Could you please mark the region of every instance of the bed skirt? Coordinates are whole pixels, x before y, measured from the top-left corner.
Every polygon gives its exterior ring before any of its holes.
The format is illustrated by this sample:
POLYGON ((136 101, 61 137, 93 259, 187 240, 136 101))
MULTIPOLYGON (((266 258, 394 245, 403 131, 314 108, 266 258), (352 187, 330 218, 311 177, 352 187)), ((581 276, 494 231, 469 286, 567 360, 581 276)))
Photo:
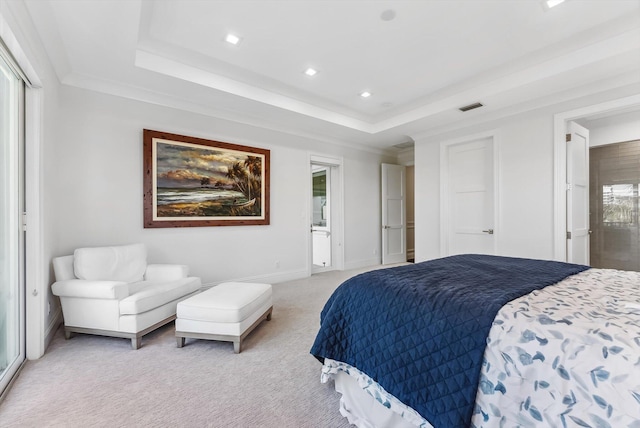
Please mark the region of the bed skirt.
POLYGON ((365 374, 350 365, 326 358, 322 369, 321 382, 326 383, 333 379, 335 386, 335 390, 341 394, 340 403, 340 413, 352 424, 359 428, 433 428, 431 424, 412 409, 402 403, 386 391, 365 374))

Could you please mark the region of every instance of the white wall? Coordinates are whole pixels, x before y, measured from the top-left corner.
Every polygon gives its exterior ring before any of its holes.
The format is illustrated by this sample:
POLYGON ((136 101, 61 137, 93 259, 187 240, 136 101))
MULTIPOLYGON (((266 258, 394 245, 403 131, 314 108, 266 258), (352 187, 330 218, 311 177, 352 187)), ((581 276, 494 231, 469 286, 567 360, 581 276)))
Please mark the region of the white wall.
MULTIPOLYGON (((554 259, 554 131, 553 126, 555 114, 593 105, 616 98, 616 93, 628 95, 628 89, 615 92, 605 93, 516 115, 506 118, 483 123, 463 129, 426 137, 413 136, 416 143, 415 153, 416 231, 416 262, 441 257, 440 250, 440 143, 452 140, 456 140, 483 132, 495 131, 498 144, 499 203, 497 231, 497 254, 524 257, 554 259)), ((609 138, 613 135, 611 128, 608 133, 609 138)), ((634 126, 637 134, 637 121, 634 126)))
POLYGON ((62 87, 54 152, 48 163, 56 169, 47 179, 48 191, 57 198, 48 227, 54 231, 55 255, 68 254, 78 247, 142 242, 148 245, 150 261, 183 263, 190 265, 192 274, 201 277, 204 283, 218 283, 223 281, 260 279, 273 282, 306 276, 309 232, 309 153, 339 156, 344 158, 345 227, 345 264, 347 268, 378 263, 380 164, 384 159, 381 155, 355 151, 302 138, 167 108, 68 87, 62 87), (143 209, 142 132, 145 128, 271 149, 271 224, 267 226, 241 226, 144 229, 142 225, 143 209))
POLYGON ((593 120, 583 120, 578 122, 590 130, 590 146, 592 147, 615 143, 625 142, 640 139, 640 110, 593 120))

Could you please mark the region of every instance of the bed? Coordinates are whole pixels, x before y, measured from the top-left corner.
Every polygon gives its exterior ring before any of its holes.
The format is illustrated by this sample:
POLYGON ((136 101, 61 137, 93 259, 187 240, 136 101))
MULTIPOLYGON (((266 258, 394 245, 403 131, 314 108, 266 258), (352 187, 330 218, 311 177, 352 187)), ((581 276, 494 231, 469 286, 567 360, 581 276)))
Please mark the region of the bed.
POLYGON ((550 261, 482 255, 458 255, 421 263, 367 272, 345 281, 330 297, 321 314, 321 326, 310 352, 322 363, 321 382, 333 381, 341 396, 341 413, 359 427, 611 427, 640 428, 640 273, 590 268, 586 266, 550 261))

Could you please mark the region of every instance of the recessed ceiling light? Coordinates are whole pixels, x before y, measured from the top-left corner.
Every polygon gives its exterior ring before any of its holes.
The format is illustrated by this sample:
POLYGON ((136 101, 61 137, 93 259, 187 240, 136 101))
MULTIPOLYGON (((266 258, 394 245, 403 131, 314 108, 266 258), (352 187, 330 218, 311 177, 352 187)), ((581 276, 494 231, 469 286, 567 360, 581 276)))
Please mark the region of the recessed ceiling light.
POLYGON ((372 95, 371 93, 367 91, 364 91, 360 93, 360 96, 363 98, 368 98, 372 95))
POLYGON ((315 75, 319 72, 313 68, 309 67, 311 68, 307 68, 303 73, 310 77, 316 76, 315 75))
POLYGON ((241 39, 237 36, 233 34, 230 33, 226 35, 225 40, 227 42, 231 44, 235 45, 239 44, 240 40, 241 39))
POLYGON ((544 0, 543 4, 549 9, 554 7, 564 2, 566 0, 544 0))

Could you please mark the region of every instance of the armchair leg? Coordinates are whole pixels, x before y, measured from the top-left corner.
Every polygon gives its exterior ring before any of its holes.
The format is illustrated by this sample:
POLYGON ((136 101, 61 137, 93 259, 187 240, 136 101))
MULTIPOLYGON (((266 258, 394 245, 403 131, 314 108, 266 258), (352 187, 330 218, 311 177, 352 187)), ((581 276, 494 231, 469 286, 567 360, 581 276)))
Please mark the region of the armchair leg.
POLYGON ((132 349, 135 350, 139 349, 141 345, 141 341, 143 339, 140 337, 134 337, 136 338, 132 338, 131 341, 132 349))
POLYGON ((68 340, 73 336, 73 332, 70 331, 65 328, 64 333, 65 339, 68 340))

